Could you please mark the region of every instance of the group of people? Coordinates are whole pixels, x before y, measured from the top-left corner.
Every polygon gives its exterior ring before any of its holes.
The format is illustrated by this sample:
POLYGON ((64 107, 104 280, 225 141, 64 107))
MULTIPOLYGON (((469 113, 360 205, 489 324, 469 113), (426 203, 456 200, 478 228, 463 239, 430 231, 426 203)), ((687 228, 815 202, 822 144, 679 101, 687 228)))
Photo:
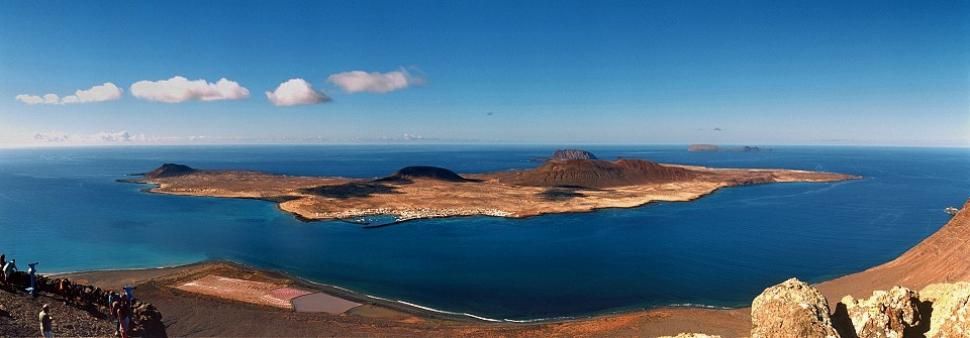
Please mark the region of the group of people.
MULTIPOLYGON (((65 304, 99 307, 107 311, 109 317, 114 320, 116 329, 115 335, 123 338, 127 338, 131 330, 134 302, 134 287, 126 286, 120 294, 114 291, 73 284, 67 279, 43 279, 47 282, 41 283, 46 287, 46 291, 62 296, 65 304)), ((18 291, 16 284, 24 285, 23 275, 18 281, 13 278, 18 271, 14 258, 7 262, 5 254, 0 254, 0 279, 5 287, 13 287, 14 292, 18 291)), ((41 332, 44 337, 53 337, 52 329, 53 323, 49 304, 44 304, 38 316, 41 332)), ((38 277, 36 273, 38 263, 30 263, 26 274, 28 286, 25 291, 33 297, 37 296, 42 287, 38 283, 38 277)))
POLYGON ((132 312, 132 303, 134 299, 133 292, 133 287, 125 287, 124 292, 120 296, 113 292, 109 292, 108 295, 109 312, 116 320, 116 335, 119 335, 123 338, 127 338, 130 331, 132 312))
MULTIPOLYGON (((2 279, 5 286, 9 285, 15 272, 19 271, 16 264, 16 259, 11 259, 8 263, 5 254, 0 254, 0 275, 2 275, 2 279)), ((38 289, 37 288, 36 266, 40 263, 35 262, 33 263, 29 263, 27 272, 29 279, 29 287, 25 290, 32 296, 36 297, 38 289)))

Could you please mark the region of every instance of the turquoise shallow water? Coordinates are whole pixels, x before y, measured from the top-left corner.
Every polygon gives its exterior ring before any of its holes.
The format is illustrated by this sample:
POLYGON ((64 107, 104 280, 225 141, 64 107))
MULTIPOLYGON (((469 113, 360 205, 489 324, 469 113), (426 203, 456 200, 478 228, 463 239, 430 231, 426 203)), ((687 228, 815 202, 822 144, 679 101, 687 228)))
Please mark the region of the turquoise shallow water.
POLYGON ((591 213, 550 215, 518 220, 476 217, 416 221, 370 230, 342 222, 300 222, 264 201, 165 196, 141 192, 143 186, 114 182, 130 173, 148 171, 163 162, 178 162, 201 168, 248 169, 300 175, 382 176, 406 165, 437 165, 463 172, 479 172, 536 166, 535 159, 550 154, 555 147, 513 146, 237 146, 229 147, 146 147, 0 150, 0 251, 24 261, 39 261, 41 272, 164 266, 210 259, 228 259, 374 295, 438 309, 500 319, 528 319, 575 316, 671 304, 742 306, 765 287, 792 276, 815 282, 859 270, 891 259, 939 228, 948 218, 942 208, 961 205, 970 195, 970 149, 779 147, 756 153, 688 153, 685 146, 639 147, 629 146, 587 147, 602 158, 635 157, 667 162, 726 167, 769 167, 834 171, 865 176, 863 180, 822 184, 793 183, 730 188, 688 203, 659 203, 631 209, 609 209, 591 213))

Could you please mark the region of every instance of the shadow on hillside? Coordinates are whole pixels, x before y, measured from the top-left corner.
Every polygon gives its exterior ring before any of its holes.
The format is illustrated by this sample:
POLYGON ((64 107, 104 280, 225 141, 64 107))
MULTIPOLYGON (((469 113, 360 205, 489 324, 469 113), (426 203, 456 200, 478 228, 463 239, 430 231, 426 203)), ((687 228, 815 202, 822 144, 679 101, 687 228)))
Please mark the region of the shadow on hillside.
POLYGON ((318 196, 341 199, 358 198, 368 197, 377 194, 400 194, 396 187, 380 183, 368 182, 353 182, 344 184, 321 186, 301 190, 306 193, 313 194, 318 196))
POLYGON ((549 201, 564 201, 572 199, 586 196, 587 195, 579 191, 584 189, 580 187, 574 187, 562 186, 560 187, 554 187, 548 188, 544 191, 537 194, 540 198, 549 201))

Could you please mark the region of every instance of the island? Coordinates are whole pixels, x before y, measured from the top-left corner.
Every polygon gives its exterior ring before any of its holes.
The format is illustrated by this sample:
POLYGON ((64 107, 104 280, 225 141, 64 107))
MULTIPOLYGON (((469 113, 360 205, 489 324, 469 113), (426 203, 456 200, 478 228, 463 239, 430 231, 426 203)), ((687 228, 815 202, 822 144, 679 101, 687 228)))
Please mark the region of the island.
POLYGON ((518 218, 555 213, 586 212, 604 208, 630 208, 657 201, 689 201, 726 187, 757 184, 791 182, 832 182, 859 178, 855 176, 837 173, 782 169, 721 169, 687 165, 665 164, 639 159, 603 160, 588 152, 576 149, 559 151, 536 168, 474 174, 459 174, 444 168, 425 166, 406 167, 386 177, 374 178, 316 177, 281 175, 249 171, 201 170, 178 164, 165 164, 133 181, 155 185, 150 192, 175 195, 260 199, 278 203, 279 208, 304 220, 350 220, 372 216, 393 216, 397 222, 416 219, 479 215, 518 218))
MULTIPOLYGON (((763 149, 757 146, 734 146, 722 147, 717 145, 711 144, 692 144, 688 146, 688 152, 723 152, 721 151, 730 152, 759 152, 763 149)), ((769 151, 772 149, 768 149, 769 151)))

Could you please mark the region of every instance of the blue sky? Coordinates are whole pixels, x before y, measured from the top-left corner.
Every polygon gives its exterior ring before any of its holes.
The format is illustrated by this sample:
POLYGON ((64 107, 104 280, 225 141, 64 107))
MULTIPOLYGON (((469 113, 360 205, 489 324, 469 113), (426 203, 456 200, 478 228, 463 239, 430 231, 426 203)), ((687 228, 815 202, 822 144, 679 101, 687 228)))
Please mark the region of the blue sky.
POLYGON ((136 143, 376 143, 419 142, 684 144, 688 143, 797 144, 970 145, 970 1, 859 2, 787 1, 407 1, 185 1, 147 2, 117 1, 0 1, 0 145, 136 143), (64 97, 107 83, 116 86, 121 95, 90 95, 92 102, 74 103, 64 97), (58 104, 24 103, 50 93, 60 96, 58 104), (225 92, 211 91, 222 77, 236 86, 225 92), (205 80, 191 90, 168 79, 205 80), (160 94, 178 92, 172 103, 160 102, 160 94), (290 79, 303 79, 279 92, 276 88, 290 79), (265 92, 276 92, 287 99, 270 100, 265 92), (131 85, 148 80, 138 91, 131 85))

